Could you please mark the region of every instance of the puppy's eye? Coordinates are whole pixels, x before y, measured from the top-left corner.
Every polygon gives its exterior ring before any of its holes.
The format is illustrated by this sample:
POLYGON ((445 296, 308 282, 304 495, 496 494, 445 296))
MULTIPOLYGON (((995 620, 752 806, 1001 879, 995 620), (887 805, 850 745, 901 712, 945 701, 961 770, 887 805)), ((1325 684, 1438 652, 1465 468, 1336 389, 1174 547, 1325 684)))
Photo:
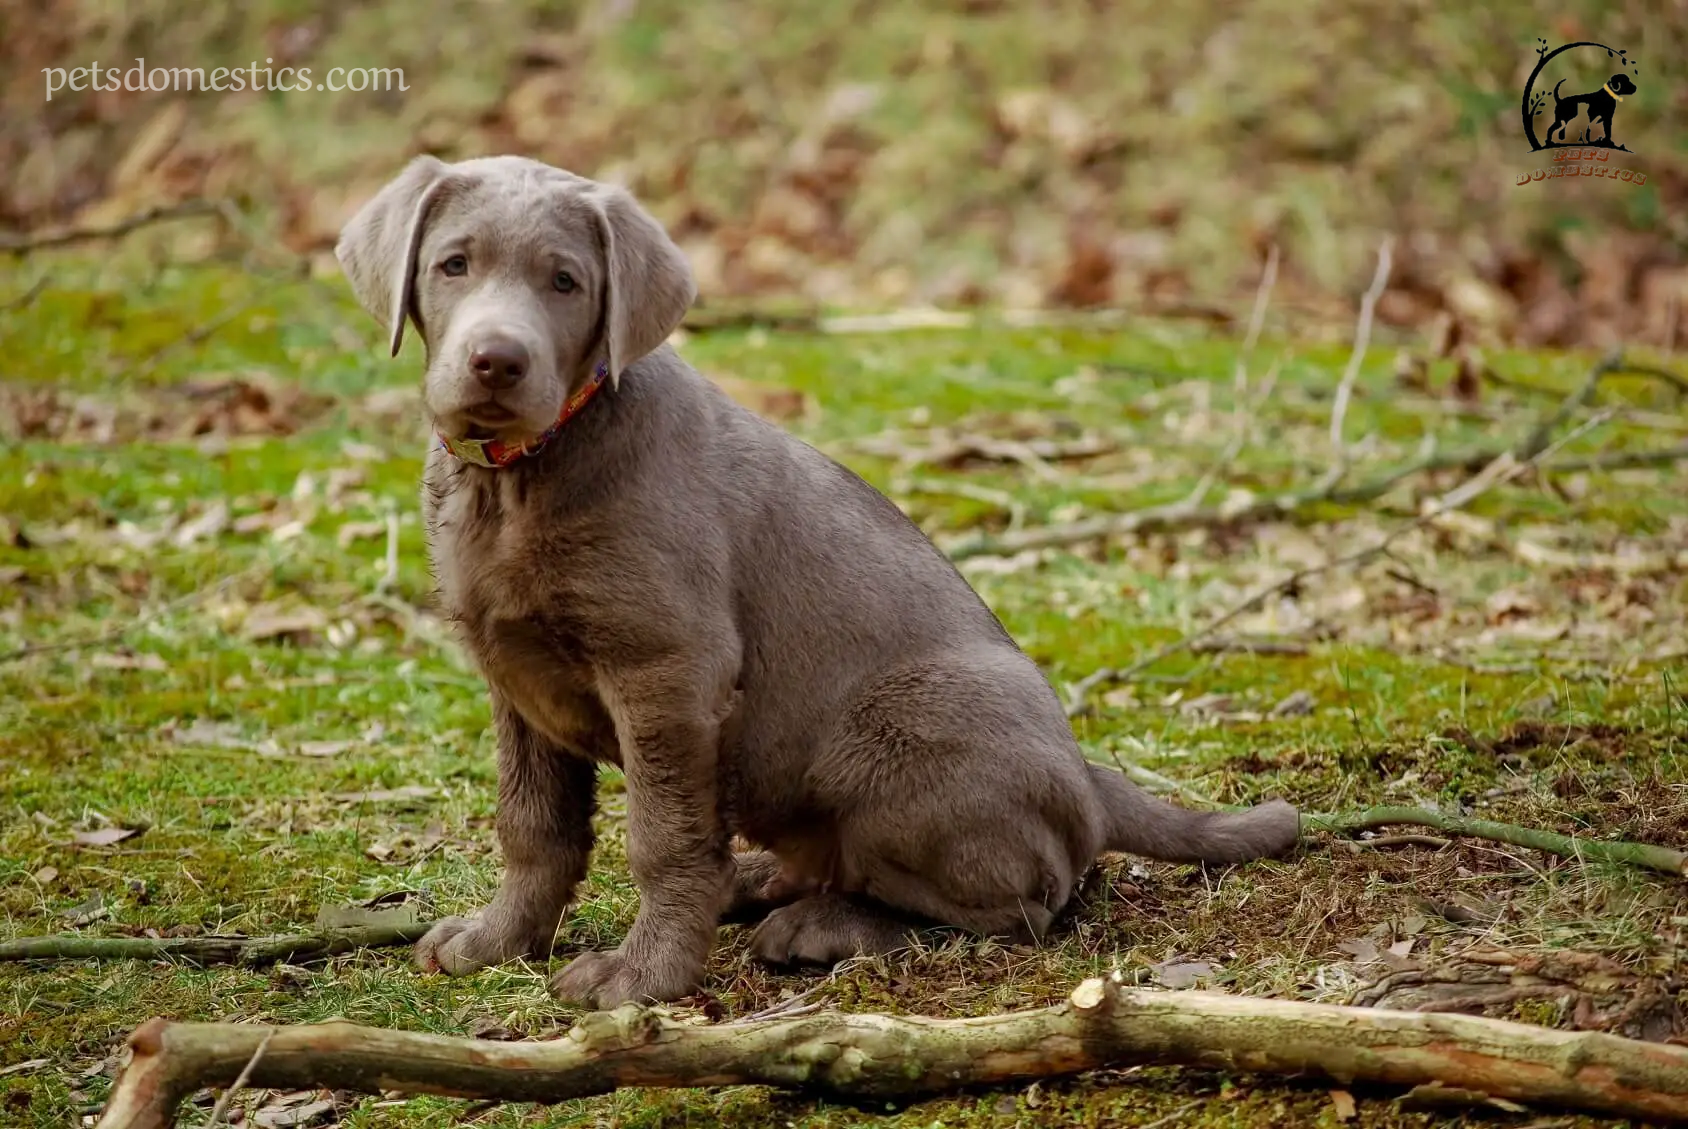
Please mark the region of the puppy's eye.
POLYGON ((468 263, 465 256, 458 254, 448 258, 440 265, 443 272, 446 276, 456 277, 466 275, 468 268, 468 263))
POLYGON ((576 282, 570 274, 560 270, 554 277, 553 282, 554 288, 561 293, 568 293, 576 289, 576 282))

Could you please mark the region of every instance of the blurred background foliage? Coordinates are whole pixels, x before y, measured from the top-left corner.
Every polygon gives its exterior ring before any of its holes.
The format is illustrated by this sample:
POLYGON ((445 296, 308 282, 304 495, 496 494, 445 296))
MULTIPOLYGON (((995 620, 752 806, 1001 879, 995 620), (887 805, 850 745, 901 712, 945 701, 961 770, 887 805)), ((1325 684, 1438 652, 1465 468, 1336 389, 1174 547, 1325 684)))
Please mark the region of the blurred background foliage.
MULTIPOLYGON (((519 152, 632 187, 679 239, 696 265, 705 302, 797 302, 856 309, 928 304, 1232 311, 1252 291, 1271 243, 1284 255, 1276 305, 1315 324, 1348 325, 1383 236, 1395 236, 1394 273, 1378 314, 1386 324, 1526 345, 1676 344, 1688 291, 1687 0, 1388 0, 1197 0, 1179 5, 1138 0, 825 0, 583 0, 182 3, 178 0, 0 0, 0 229, 103 222, 186 197, 234 198, 281 244, 323 266, 341 222, 410 156, 519 152), (1610 42, 1637 58, 1639 92, 1621 105, 1615 130, 1646 187, 1590 177, 1516 186, 1517 175, 1547 162, 1524 142, 1518 107, 1539 39, 1610 42), (43 66, 130 65, 141 56, 152 66, 400 67, 408 91, 255 93, 60 92, 47 102, 43 66)), ((1595 90, 1610 70, 1603 52, 1582 49, 1555 62, 1542 83, 1595 90)))

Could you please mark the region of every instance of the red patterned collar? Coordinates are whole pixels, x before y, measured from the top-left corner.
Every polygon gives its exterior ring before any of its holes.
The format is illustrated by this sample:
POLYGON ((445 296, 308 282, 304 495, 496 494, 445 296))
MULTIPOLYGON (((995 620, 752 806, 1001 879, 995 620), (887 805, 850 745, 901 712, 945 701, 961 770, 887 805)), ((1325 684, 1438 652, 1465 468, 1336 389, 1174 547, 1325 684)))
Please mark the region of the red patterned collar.
POLYGON ((522 457, 536 453, 548 443, 571 417, 578 413, 608 378, 607 362, 600 362, 589 380, 565 402, 555 422, 539 436, 523 444, 508 444, 496 439, 452 439, 440 434, 440 444, 443 449, 461 461, 487 468, 502 468, 522 457))

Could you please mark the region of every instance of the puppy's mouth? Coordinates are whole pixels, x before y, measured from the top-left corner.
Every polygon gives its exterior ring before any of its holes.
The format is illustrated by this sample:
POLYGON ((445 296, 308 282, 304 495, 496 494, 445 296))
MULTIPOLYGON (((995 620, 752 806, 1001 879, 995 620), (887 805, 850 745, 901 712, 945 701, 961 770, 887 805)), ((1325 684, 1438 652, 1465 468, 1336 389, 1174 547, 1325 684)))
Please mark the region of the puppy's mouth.
POLYGON ((488 401, 463 410, 462 417, 467 426, 467 438, 476 439, 492 438, 498 430, 506 427, 518 419, 518 413, 494 401, 488 401))

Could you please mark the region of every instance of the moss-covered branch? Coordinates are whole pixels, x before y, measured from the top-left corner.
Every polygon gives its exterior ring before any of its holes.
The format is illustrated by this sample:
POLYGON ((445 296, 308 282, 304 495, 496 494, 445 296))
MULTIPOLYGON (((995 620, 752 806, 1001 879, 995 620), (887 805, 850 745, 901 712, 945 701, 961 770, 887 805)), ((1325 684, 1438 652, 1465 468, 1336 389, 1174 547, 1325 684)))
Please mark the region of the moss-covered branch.
POLYGON ((1342 835, 1386 826, 1407 825, 1432 828, 1447 834, 1530 848, 1575 860, 1596 860, 1651 869, 1678 876, 1688 876, 1688 853, 1670 848, 1626 841, 1579 838, 1550 831, 1419 808, 1400 806, 1381 806, 1350 813, 1302 814, 1302 833, 1322 831, 1342 835))
POLYGON ((92 959, 175 959, 201 965, 222 964, 257 966, 324 958, 368 947, 385 947, 412 943, 423 937, 431 922, 358 927, 305 934, 260 937, 108 938, 65 935, 22 938, 0 942, 0 961, 92 959))
POLYGON ((860 1098, 910 1097, 983 1084, 1005 1084, 1130 1063, 1180 1064, 1405 1087, 1434 1084, 1447 1090, 1661 1122, 1688 1123, 1688 1048, 1629 1040, 1603 1033, 1563 1031, 1473 1016, 1366 1009, 1188 991, 1148 991, 1125 988, 1116 976, 1082 982, 1064 1004, 967 1020, 826 1013, 705 1026, 677 1023, 660 1010, 633 1005, 584 1017, 562 1040, 501 1043, 333 1023, 295 1028, 150 1020, 129 1037, 134 1056, 114 1087, 98 1129, 166 1129, 188 1093, 245 1081, 266 1088, 331 1088, 553 1103, 629 1087, 683 1087, 761 1084, 860 1098))

